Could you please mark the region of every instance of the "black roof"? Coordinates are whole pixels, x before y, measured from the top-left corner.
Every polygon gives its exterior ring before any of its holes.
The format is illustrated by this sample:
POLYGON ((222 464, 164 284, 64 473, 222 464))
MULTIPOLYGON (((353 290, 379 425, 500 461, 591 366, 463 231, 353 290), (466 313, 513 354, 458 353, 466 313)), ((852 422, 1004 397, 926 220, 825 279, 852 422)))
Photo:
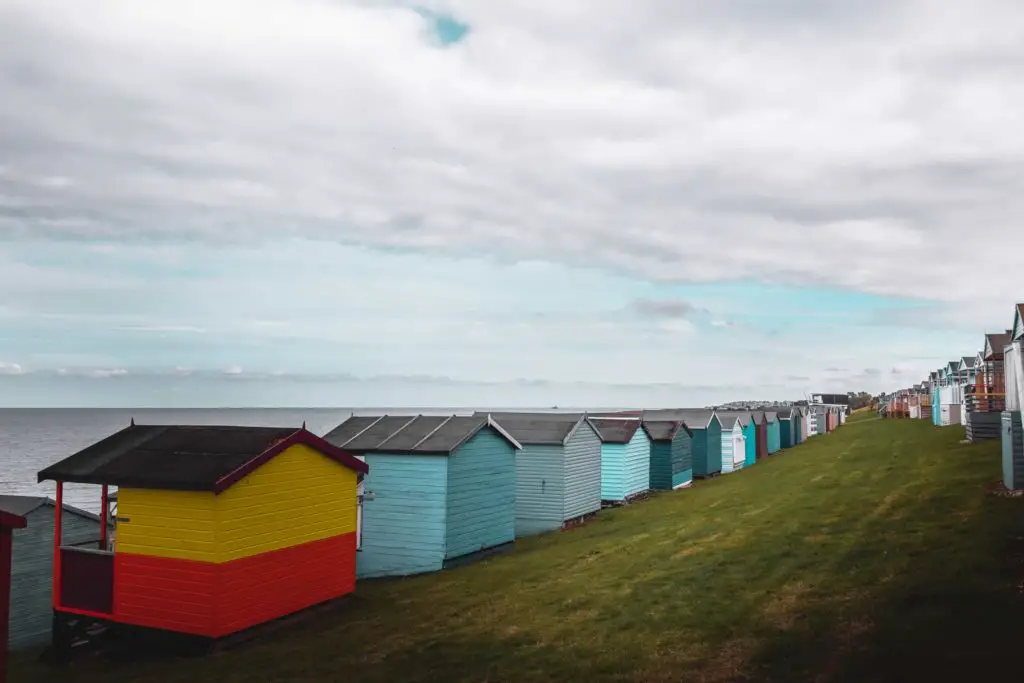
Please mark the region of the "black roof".
POLYGON ((792 408, 786 407, 778 407, 775 411, 778 418, 781 419, 792 419, 792 408))
MULTIPOLYGON (((584 417, 581 413, 543 413, 505 412, 503 413, 490 413, 492 418, 521 444, 540 445, 562 445, 584 417)), ((477 413, 478 416, 486 416, 486 413, 477 413)))
POLYGON ((679 429, 681 428, 692 436, 692 431, 680 420, 650 420, 644 419, 642 423, 643 429, 647 432, 648 436, 652 441, 661 442, 672 441, 678 433, 679 429))
POLYGON ((350 452, 361 454, 374 452, 428 455, 449 455, 483 428, 492 427, 517 448, 521 445, 499 424, 485 414, 470 416, 367 416, 351 417, 333 430, 324 437, 328 443, 350 452))
POLYGON ((597 431, 603 443, 628 443, 633 437, 635 433, 640 426, 641 422, 639 418, 590 418, 591 423, 597 431))
POLYGON ((217 482, 263 454, 276 444, 300 431, 293 427, 204 426, 160 425, 132 425, 101 440, 39 472, 39 480, 115 485, 128 487, 185 490, 213 490, 217 482))

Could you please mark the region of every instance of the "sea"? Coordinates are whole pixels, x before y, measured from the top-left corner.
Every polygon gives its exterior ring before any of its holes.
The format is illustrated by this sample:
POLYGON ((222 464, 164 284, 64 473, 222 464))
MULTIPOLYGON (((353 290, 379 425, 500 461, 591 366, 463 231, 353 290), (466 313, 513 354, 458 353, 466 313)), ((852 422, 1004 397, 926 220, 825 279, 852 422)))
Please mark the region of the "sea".
MULTIPOLYGON (((55 483, 49 482, 37 483, 38 471, 129 425, 132 418, 138 424, 228 425, 297 427, 305 423, 307 429, 322 436, 352 415, 378 415, 386 413, 396 415, 437 415, 470 414, 475 410, 534 410, 555 411, 560 409, 496 408, 376 408, 234 408, 212 409, 100 409, 78 408, 56 409, 0 409, 0 494, 55 496, 55 483)), ((63 493, 66 503, 94 513, 100 509, 99 486, 67 484, 63 493)), ((584 409, 562 408, 568 413, 584 409)))

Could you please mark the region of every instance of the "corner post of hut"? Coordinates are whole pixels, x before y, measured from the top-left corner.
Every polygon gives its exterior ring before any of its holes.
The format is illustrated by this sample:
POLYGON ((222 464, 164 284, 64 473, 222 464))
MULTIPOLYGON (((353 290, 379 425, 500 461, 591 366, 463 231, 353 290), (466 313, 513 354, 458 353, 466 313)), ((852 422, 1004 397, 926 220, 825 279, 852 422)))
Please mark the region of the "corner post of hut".
POLYGON ((62 567, 61 563, 62 527, 63 499, 63 481, 56 481, 56 501, 54 517, 54 532, 53 536, 54 542, 53 571, 52 604, 54 609, 58 609, 60 605, 61 583, 61 573, 62 567))

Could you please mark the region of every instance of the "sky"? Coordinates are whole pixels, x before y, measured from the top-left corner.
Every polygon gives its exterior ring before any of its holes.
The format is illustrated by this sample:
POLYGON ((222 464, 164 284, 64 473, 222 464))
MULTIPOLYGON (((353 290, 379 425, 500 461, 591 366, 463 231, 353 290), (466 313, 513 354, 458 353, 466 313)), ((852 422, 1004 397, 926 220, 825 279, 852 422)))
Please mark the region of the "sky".
POLYGON ((978 351, 985 333, 1006 329, 1024 292, 1019 279, 1024 217, 1024 12, 1014 0, 783 0, 504 1, 176 0, 0 0, 0 406, 689 406, 747 399, 799 399, 812 392, 892 390, 913 384, 947 361, 978 351))

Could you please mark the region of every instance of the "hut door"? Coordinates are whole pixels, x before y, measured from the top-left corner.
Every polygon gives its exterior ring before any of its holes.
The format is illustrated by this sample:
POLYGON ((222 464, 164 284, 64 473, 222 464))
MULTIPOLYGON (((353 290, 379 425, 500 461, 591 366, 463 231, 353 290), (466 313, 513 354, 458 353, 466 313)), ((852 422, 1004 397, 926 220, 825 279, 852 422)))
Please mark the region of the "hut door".
POLYGON ((733 439, 733 459, 734 465, 743 465, 745 462, 745 440, 742 434, 734 432, 733 439))

